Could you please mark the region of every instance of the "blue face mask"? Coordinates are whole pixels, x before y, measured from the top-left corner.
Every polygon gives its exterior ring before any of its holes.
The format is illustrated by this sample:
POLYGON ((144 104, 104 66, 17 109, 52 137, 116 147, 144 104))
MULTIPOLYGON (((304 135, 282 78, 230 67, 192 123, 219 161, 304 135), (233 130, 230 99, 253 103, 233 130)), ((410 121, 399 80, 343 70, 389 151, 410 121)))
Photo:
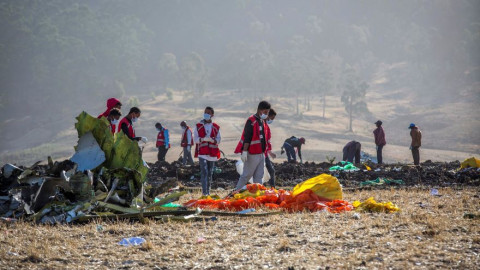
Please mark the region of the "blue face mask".
POLYGON ((209 120, 211 119, 211 115, 206 113, 204 115, 204 119, 208 121, 209 120))
POLYGON ((138 118, 132 118, 132 123, 133 123, 137 122, 138 118))
POLYGON ((275 121, 270 119, 266 121, 267 123, 267 124, 271 125, 269 124, 274 123, 272 122, 275 121))
POLYGON ((263 120, 267 119, 268 115, 266 114, 262 114, 261 113, 260 118, 263 120))

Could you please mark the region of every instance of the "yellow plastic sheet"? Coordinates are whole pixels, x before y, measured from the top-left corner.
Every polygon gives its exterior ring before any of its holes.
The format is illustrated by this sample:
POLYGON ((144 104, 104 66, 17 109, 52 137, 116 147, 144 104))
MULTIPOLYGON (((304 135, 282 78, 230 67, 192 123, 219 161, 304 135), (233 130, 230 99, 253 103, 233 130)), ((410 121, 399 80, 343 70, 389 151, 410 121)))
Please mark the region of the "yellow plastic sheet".
POLYGON ((376 202, 373 197, 371 197, 369 198, 363 202, 358 201, 354 201, 352 204, 355 209, 355 210, 371 212, 380 212, 393 213, 401 210, 396 205, 391 202, 376 202))
POLYGON ((292 195, 295 196, 303 192, 308 189, 312 190, 319 197, 331 200, 343 200, 343 195, 342 188, 337 178, 327 174, 321 174, 296 185, 292 191, 292 195))
POLYGON ((472 158, 465 159, 461 164, 461 169, 467 168, 469 167, 480 168, 480 160, 474 157, 470 157, 472 158))

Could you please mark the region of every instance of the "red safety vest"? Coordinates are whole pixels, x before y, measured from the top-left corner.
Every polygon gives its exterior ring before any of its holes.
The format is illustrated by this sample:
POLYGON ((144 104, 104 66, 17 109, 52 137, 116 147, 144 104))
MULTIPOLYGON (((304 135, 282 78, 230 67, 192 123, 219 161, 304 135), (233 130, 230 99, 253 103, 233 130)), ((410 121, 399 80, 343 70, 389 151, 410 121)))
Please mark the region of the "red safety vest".
MULTIPOLYGON (((217 143, 203 142, 202 141, 198 144, 196 144, 195 157, 197 157, 200 155, 206 155, 208 156, 220 158, 220 152, 217 143)), ((206 136, 206 132, 204 126, 204 124, 200 122, 196 124, 196 126, 199 138, 205 138, 206 136)), ((220 127, 220 126, 215 123, 212 123, 212 130, 210 136, 213 140, 217 137, 220 127)))
MULTIPOLYGON (((262 149, 260 134, 261 134, 260 127, 260 125, 255 115, 251 115, 248 119, 252 122, 253 128, 253 134, 252 139, 249 146, 248 152, 251 154, 260 154, 263 152, 262 149)), ((242 133, 241 139, 237 145, 236 149, 235 149, 234 153, 241 153, 243 150, 244 134, 244 130, 242 133)), ((264 131, 266 130, 265 126, 266 126, 265 122, 261 120, 263 127, 264 131)))
POLYGON ((115 134, 116 130, 116 125, 111 123, 110 121, 110 125, 112 134, 115 134))
POLYGON ((164 146, 165 144, 165 138, 164 133, 165 135, 164 131, 168 129, 163 129, 158 133, 157 138, 156 147, 164 146))
POLYGON ((126 124, 128 128, 129 134, 126 135, 128 135, 132 138, 133 138, 137 137, 135 135, 135 131, 132 125, 131 125, 129 120, 125 117, 119 122, 120 129, 123 123, 125 123, 126 124))
POLYGON ((181 145, 183 147, 187 147, 189 145, 193 145, 194 143, 193 138, 193 134, 191 128, 188 126, 187 126, 182 136, 181 145), (189 143, 187 140, 188 138, 187 133, 189 130, 191 134, 191 138, 189 143))

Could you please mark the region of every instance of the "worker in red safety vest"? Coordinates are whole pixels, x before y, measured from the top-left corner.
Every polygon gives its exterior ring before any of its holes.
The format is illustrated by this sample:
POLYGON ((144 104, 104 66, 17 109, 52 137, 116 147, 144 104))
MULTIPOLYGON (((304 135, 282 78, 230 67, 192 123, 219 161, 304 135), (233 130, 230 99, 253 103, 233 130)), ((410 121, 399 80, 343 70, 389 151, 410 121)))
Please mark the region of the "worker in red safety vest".
POLYGON ((119 120, 122 114, 120 110, 116 108, 113 108, 109 113, 107 119, 110 123, 110 127, 112 134, 115 134, 117 132, 117 128, 120 121, 119 120))
POLYGON ((267 142, 265 134, 266 122, 271 105, 266 101, 261 101, 258 105, 256 114, 251 115, 247 120, 243 131, 242 148, 234 150, 236 153, 241 152, 241 159, 244 165, 243 168, 243 172, 238 181, 235 189, 240 190, 244 188, 249 180, 249 179, 253 177, 253 182, 256 183, 262 184, 263 180, 265 161, 265 153, 267 149, 267 142))
POLYGON ((107 100, 107 110, 98 116, 97 118, 105 117, 107 118, 110 112, 113 108, 118 108, 116 109, 121 110, 122 103, 117 99, 115 98, 111 98, 107 100))
POLYGON ((268 172, 270 176, 268 183, 271 187, 275 188, 275 169, 271 160, 276 158, 276 154, 272 152, 271 137, 270 123, 271 125, 276 116, 276 112, 272 107, 269 112, 265 127, 265 135, 267 142, 267 149, 265 153, 265 165, 268 172))
POLYGON ((194 143, 193 138, 193 134, 191 128, 187 125, 186 121, 181 121, 180 125, 182 129, 181 147, 183 148, 183 154, 182 165, 186 165, 188 161, 188 165, 193 166, 194 164, 191 152, 191 147, 192 147, 194 143))
POLYGON ((140 117, 141 113, 140 109, 136 107, 132 107, 129 112, 129 114, 124 117, 120 122, 120 128, 126 136, 132 140, 137 141, 142 141, 145 143, 148 141, 146 137, 137 137, 135 133, 135 128, 134 130, 133 124, 137 122, 139 117, 140 117))
POLYGON ((160 123, 156 123, 155 126, 158 132, 156 146, 158 150, 158 161, 165 161, 165 157, 170 147, 169 137, 169 133, 168 129, 164 128, 160 123))
POLYGON ((214 109, 211 107, 205 107, 203 119, 196 124, 196 128, 194 130, 194 141, 196 145, 195 153, 195 157, 198 157, 201 173, 202 192, 205 197, 210 194, 211 185, 215 163, 220 157, 220 150, 218 146, 221 140, 220 130, 220 126, 212 121, 214 114, 214 109))

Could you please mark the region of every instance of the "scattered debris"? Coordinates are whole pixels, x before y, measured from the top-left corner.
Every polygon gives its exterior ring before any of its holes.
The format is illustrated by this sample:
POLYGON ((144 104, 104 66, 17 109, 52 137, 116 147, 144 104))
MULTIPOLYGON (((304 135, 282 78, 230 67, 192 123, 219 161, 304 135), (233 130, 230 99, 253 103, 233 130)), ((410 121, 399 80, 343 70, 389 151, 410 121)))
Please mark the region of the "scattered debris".
POLYGON ((141 245, 147 241, 144 238, 140 237, 131 237, 129 238, 123 238, 119 243, 119 245, 126 246, 136 246, 141 245))

